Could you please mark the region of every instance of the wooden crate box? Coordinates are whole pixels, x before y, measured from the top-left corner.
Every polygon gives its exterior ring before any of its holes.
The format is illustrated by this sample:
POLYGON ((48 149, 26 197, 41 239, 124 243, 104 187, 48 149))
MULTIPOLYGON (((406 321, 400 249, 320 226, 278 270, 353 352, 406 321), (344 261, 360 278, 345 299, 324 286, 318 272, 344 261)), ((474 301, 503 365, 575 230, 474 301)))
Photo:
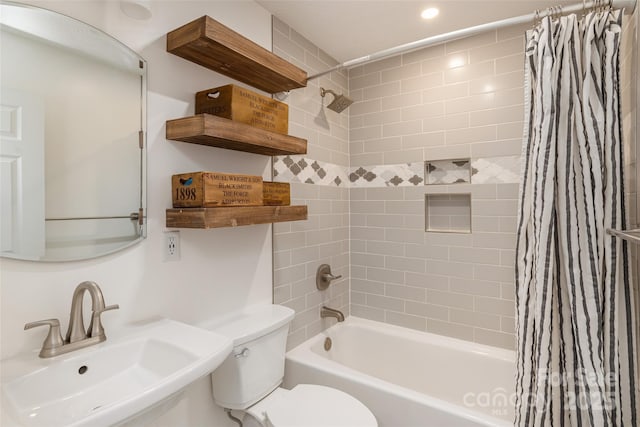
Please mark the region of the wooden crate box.
POLYGON ((226 85, 196 93, 195 114, 207 113, 267 130, 283 134, 288 134, 288 105, 273 99, 235 85, 226 85))
POLYGON ((174 208, 195 207, 249 206, 259 206, 263 204, 263 187, 262 178, 259 176, 213 172, 195 172, 172 175, 172 199, 174 208))
POLYGON ((274 182, 269 182, 265 181, 263 184, 263 205, 268 206, 290 206, 290 183, 274 182))

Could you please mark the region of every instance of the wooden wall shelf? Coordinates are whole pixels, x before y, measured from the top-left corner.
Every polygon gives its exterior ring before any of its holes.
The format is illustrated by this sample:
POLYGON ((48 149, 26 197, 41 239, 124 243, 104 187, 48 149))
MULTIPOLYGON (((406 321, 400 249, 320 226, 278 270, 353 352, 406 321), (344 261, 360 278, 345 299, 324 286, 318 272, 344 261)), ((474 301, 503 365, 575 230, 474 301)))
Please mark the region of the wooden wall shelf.
POLYGON ((208 208, 187 208, 181 209, 175 208, 166 210, 166 227, 171 228, 188 228, 203 229, 227 227, 233 227, 258 224, 303 220, 307 220, 307 206, 254 206, 252 207, 230 207, 208 208))
POLYGON ((307 140, 269 131, 209 114, 199 114, 199 115, 166 121, 166 139, 204 145, 271 156, 297 154, 306 154, 307 148, 307 140))
POLYGON ((211 18, 207 16, 203 16, 167 34, 167 51, 195 63, 270 93, 275 93, 303 87, 307 85, 307 73, 257 44, 211 18))
MULTIPOLYGON (((307 86, 307 73, 208 16, 203 16, 167 34, 167 51, 195 63, 270 93, 277 93, 307 86)), ((307 154, 307 140, 266 130, 210 114, 199 114, 194 116, 166 121, 166 139, 272 156, 298 154, 307 154)), ((187 228, 204 229, 303 220, 307 220, 307 206, 252 206, 245 207, 189 208, 166 209, 166 226, 172 228, 187 228)))

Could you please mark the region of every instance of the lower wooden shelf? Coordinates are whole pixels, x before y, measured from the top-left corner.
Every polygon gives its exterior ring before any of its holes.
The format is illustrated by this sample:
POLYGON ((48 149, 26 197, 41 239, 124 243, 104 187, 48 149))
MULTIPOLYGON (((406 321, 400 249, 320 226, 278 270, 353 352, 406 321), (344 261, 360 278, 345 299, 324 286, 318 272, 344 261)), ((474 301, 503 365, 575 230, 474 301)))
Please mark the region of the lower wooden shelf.
POLYGON ((249 225, 282 222, 303 220, 307 220, 307 206, 300 205, 298 206, 262 206, 240 207, 194 208, 175 208, 166 210, 166 227, 171 228, 188 228, 203 229, 227 227, 233 227, 249 225))

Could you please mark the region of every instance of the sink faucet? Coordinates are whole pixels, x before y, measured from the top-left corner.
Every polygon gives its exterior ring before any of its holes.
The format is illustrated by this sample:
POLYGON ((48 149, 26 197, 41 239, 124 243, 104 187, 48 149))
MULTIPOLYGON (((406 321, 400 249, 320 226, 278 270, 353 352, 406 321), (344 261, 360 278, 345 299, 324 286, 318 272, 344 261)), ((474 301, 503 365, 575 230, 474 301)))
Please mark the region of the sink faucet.
POLYGON ((58 319, 49 319, 28 323, 24 326, 25 330, 40 326, 50 326, 49 332, 43 343, 39 356, 43 358, 51 357, 69 352, 105 341, 106 337, 101 321, 101 314, 107 310, 119 309, 118 305, 105 306, 102 291, 95 282, 86 281, 79 284, 73 292, 70 319, 66 339, 62 338, 60 331, 60 324, 58 319), (92 300, 92 314, 89 327, 85 330, 83 315, 83 300, 85 292, 89 292, 92 300))
POLYGON ((335 317, 336 318, 338 322, 343 322, 345 318, 342 312, 338 310, 326 307, 327 306, 322 306, 321 309, 320 314, 321 318, 331 317, 335 317))
POLYGON ((96 282, 86 281, 79 284, 73 292, 71 310, 69 324, 66 339, 66 343, 72 343, 84 340, 88 337, 104 336, 104 331, 101 324, 100 318, 100 314, 106 310, 103 295, 96 282), (89 328, 85 330, 83 315, 83 300, 85 292, 89 292, 92 302, 92 309, 93 313, 89 328))

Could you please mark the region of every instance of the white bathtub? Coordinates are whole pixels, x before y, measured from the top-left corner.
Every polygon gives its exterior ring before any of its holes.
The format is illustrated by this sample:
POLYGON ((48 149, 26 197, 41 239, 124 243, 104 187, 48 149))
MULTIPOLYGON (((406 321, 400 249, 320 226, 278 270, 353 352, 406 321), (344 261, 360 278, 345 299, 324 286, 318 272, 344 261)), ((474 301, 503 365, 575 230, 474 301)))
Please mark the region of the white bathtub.
POLYGON ((413 330, 350 316, 347 320, 310 339, 287 353, 284 385, 288 388, 300 383, 322 384, 343 390, 362 401, 376 416, 380 427, 423 427, 512 426, 515 356, 514 352, 413 330), (332 339, 332 350, 325 351, 323 346, 326 336, 332 339))

